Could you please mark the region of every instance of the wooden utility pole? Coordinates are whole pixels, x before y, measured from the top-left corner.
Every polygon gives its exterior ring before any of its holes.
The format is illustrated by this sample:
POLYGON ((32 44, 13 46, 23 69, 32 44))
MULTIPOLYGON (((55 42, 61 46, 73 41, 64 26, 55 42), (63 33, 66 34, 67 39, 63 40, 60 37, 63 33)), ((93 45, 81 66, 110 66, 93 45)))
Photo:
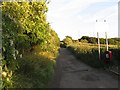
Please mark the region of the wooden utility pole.
MULTIPOLYGON (((101 59, 100 50, 100 44, 99 33, 97 32, 98 44, 98 48, 99 60, 101 59)), ((98 20, 95 21, 98 22, 98 20)))
POLYGON ((108 50, 108 43, 107 32, 105 32, 106 42, 107 52, 108 50))
POLYGON ((98 44, 98 50, 99 56, 99 60, 101 59, 100 56, 101 58, 100 53, 100 42, 99 37, 99 33, 97 32, 98 44))

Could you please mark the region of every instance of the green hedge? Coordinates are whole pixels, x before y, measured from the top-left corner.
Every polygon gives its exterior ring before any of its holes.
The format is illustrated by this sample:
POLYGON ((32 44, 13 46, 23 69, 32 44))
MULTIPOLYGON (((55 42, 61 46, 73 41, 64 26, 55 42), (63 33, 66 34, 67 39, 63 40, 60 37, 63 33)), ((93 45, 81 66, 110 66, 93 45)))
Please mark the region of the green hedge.
MULTIPOLYGON (((98 49, 96 48, 91 48, 87 47, 83 49, 83 47, 81 46, 77 46, 77 47, 74 45, 72 46, 67 47, 68 49, 69 50, 80 60, 89 65, 96 68, 103 68, 107 66, 104 61, 106 60, 105 57, 105 48, 101 48, 101 60, 99 60, 98 49), (87 49, 88 48, 90 49, 87 49)), ((112 51, 113 55, 111 63, 111 67, 113 65, 117 65, 119 58, 119 54, 120 56, 119 52, 120 50, 118 49, 109 49, 112 51)))

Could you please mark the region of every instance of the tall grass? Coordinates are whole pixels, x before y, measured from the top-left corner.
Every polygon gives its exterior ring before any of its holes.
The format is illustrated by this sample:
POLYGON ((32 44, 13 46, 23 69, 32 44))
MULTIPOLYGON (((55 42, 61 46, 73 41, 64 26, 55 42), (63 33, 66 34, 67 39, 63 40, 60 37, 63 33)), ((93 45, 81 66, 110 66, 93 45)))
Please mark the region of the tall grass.
POLYGON ((31 52, 27 53, 29 52, 24 53, 23 57, 19 59, 18 60, 19 68, 15 73, 15 77, 13 79, 14 82, 13 83, 14 88, 47 88, 47 87, 53 76, 54 72, 54 66, 56 62, 55 59, 56 55, 55 57, 54 54, 49 52, 44 52, 44 53, 41 51, 39 51, 39 52, 35 50, 36 51, 31 52))
MULTIPOLYGON (((91 44, 78 42, 76 43, 74 43, 69 46, 68 49, 73 52, 76 57, 80 59, 78 60, 80 60, 89 65, 96 68, 101 68, 106 67, 106 66, 105 62, 104 64, 105 58, 106 45, 101 45, 101 60, 99 60, 98 56, 99 58, 98 51, 98 45, 96 44, 91 44)), ((118 62, 118 58, 119 60, 118 54, 119 50, 118 50, 116 45, 109 45, 110 50, 113 52, 113 56, 112 60, 111 65, 116 65, 118 62)))

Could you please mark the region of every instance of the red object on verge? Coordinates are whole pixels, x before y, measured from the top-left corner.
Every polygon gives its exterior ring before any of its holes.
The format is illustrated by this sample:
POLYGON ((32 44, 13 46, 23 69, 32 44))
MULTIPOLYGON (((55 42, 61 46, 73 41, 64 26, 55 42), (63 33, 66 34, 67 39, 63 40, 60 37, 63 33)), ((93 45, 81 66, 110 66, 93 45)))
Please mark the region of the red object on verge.
POLYGON ((109 58, 111 62, 112 59, 112 51, 109 51, 109 58))

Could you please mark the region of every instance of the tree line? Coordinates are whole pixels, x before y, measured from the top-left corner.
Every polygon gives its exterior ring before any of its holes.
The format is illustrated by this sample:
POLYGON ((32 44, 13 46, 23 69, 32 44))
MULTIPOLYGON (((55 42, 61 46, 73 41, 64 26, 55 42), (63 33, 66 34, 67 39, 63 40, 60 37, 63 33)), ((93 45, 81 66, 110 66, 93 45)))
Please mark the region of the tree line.
MULTIPOLYGON (((67 37, 62 40, 66 43, 76 42, 77 41, 85 43, 89 43, 96 44, 98 43, 98 38, 95 37, 83 36, 79 39, 77 40, 72 39, 72 37, 70 36, 65 36, 67 37)), ((118 45, 120 41, 120 38, 108 38, 108 43, 112 45, 118 45)), ((104 38, 100 38, 100 44, 106 44, 106 39, 104 38)))
MULTIPOLYGON (((86 42, 94 44, 97 44, 98 40, 99 39, 95 37, 83 36, 79 39, 79 41, 86 42)), ((108 38, 108 43, 110 44, 117 45, 118 43, 119 41, 120 43, 120 38, 108 38)), ((106 39, 104 38, 100 38, 100 43, 102 44, 106 44, 106 39)))

